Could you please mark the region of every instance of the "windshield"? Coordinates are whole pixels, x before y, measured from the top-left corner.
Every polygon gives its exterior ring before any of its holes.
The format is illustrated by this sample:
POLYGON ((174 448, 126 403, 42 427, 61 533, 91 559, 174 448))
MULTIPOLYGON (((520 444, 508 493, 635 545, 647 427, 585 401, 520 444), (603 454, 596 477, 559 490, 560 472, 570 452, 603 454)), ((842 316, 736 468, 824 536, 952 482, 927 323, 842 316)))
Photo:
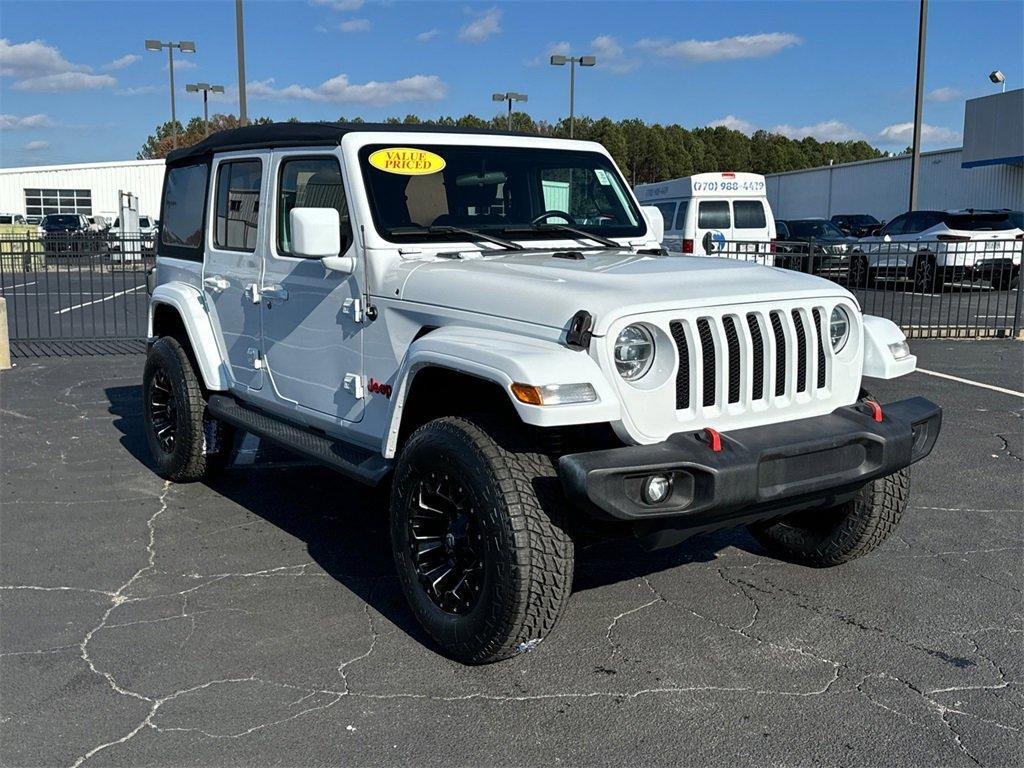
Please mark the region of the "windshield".
MULTIPOLYGON (((619 175, 607 158, 598 153, 532 148, 434 145, 408 147, 364 146, 360 159, 374 221, 379 232, 390 240, 401 243, 423 239, 425 227, 458 227, 500 235, 507 229, 515 230, 514 239, 553 238, 552 231, 529 231, 536 224, 564 224, 605 237, 630 237, 644 234, 646 228, 619 175)), ((429 236, 449 241, 466 241, 468 236, 452 231, 432 231, 429 236)))
POLYGON ((813 238, 822 237, 845 237, 844 233, 829 221, 790 221, 788 224, 789 230, 792 236, 813 238))
POLYGON ((837 217, 839 223, 848 225, 861 226, 877 225, 879 222, 874 216, 863 214, 857 215, 849 215, 837 217))
POLYGON ((76 215, 47 215, 44 219, 42 223, 45 226, 60 226, 69 227, 78 226, 80 222, 76 215))

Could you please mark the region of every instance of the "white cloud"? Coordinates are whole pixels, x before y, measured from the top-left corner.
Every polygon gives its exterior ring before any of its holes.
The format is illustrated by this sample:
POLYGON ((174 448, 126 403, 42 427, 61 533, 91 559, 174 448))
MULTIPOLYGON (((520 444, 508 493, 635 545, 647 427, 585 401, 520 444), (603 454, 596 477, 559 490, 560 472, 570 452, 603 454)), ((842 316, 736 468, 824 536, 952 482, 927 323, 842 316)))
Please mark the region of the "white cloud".
POLYGON ((352 11, 360 9, 364 4, 365 0, 311 0, 313 5, 327 7, 339 11, 352 11))
POLYGON ((414 37, 419 42, 426 42, 435 38, 439 34, 439 30, 435 28, 421 32, 414 37))
POLYGON ((117 70, 122 69, 141 60, 142 56, 134 54, 127 54, 104 65, 101 69, 108 70, 117 70))
POLYGON ((963 93, 958 89, 951 87, 941 87, 931 90, 925 94, 925 100, 931 102, 946 102, 955 101, 963 98, 963 93))
POLYGON ((778 125, 771 129, 771 133, 779 134, 791 139, 799 140, 804 138, 812 137, 820 141, 830 141, 839 142, 860 140, 866 138, 863 133, 836 119, 832 119, 811 125, 796 127, 786 124, 778 125))
POLYGON ((467 42, 476 43, 482 42, 501 31, 500 21, 503 11, 495 6, 485 11, 478 13, 466 11, 474 15, 474 19, 460 29, 459 38, 467 42))
POLYGON ((712 62, 742 59, 763 58, 774 55, 784 49, 801 43, 802 39, 795 34, 775 32, 728 37, 715 40, 689 40, 676 42, 658 39, 644 39, 638 42, 637 46, 662 57, 679 59, 696 62, 712 62))
POLYGON ((109 75, 98 75, 77 71, 66 72, 23 79, 14 83, 12 90, 39 92, 53 92, 100 89, 116 85, 116 79, 109 75))
POLYGON ((708 123, 708 127, 724 127, 741 132, 748 135, 752 133, 756 130, 756 126, 752 123, 736 116, 729 114, 722 118, 708 123))
POLYGON ((39 140, 28 141, 24 146, 24 150, 32 152, 44 150, 49 148, 51 144, 47 141, 39 140))
POLYGON ((548 65, 551 55, 559 55, 568 56, 572 50, 571 44, 566 41, 560 41, 558 42, 550 43, 543 52, 532 58, 524 60, 524 64, 528 66, 535 66, 548 65))
POLYGON ((627 73, 636 69, 639 65, 639 61, 626 56, 624 50, 615 37, 608 35, 601 35, 594 38, 589 45, 589 52, 597 57, 597 66, 614 73, 627 73))
POLYGON ((45 44, 39 40, 23 43, 13 44, 6 38, 0 38, 0 75, 30 78, 71 71, 87 71, 87 67, 75 65, 65 59, 56 48, 45 44))
MULTIPOLYGON (((198 65, 192 60, 184 58, 182 54, 181 54, 173 59, 175 72, 189 70, 197 68, 198 65)), ((168 70, 168 64, 165 63, 163 67, 164 72, 168 70)))
POLYGON ((371 27, 371 22, 367 19, 353 19, 339 24, 338 27, 341 31, 346 33, 353 32, 369 31, 371 27))
POLYGON ((9 114, 0 114, 0 129, 7 130, 29 129, 50 127, 54 124, 48 115, 41 113, 22 117, 9 114))
POLYGON ((294 84, 279 88, 274 85, 274 78, 247 83, 247 94, 251 99, 274 100, 302 100, 316 102, 357 104, 380 106, 405 102, 426 101, 438 101, 447 95, 447 85, 435 75, 417 75, 391 82, 372 81, 362 84, 351 84, 346 74, 340 74, 315 87, 302 86, 294 84))
POLYGON ((157 90, 156 86, 150 85, 135 87, 128 87, 114 91, 115 95, 128 97, 144 95, 153 93, 157 90))
MULTIPOLYGON (((923 144, 955 144, 962 141, 962 135, 957 130, 922 123, 921 138, 923 144)), ((913 122, 907 122, 888 125, 880 131, 878 137, 883 143, 895 145, 911 145, 913 138, 913 122)))

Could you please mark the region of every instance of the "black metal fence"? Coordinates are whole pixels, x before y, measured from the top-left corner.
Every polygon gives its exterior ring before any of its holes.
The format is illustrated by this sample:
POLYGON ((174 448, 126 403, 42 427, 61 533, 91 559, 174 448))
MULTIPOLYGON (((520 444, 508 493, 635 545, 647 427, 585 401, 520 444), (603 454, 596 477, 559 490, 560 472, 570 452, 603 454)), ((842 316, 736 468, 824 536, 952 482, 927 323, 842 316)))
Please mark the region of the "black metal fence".
POLYGON ((153 238, 142 235, 131 237, 88 232, 40 235, 32 234, 0 234, 0 294, 6 299, 9 331, 12 344, 40 342, 93 342, 109 340, 140 340, 146 337, 147 313, 146 277, 154 262, 153 238))
POLYGON ((891 318, 911 338, 1018 336, 1023 325, 1019 281, 1024 239, 996 237, 970 240, 952 238, 937 240, 916 240, 904 242, 862 240, 856 243, 776 242, 767 254, 764 243, 733 241, 719 243, 716 256, 746 260, 817 275, 841 284, 855 295, 865 313, 891 318))

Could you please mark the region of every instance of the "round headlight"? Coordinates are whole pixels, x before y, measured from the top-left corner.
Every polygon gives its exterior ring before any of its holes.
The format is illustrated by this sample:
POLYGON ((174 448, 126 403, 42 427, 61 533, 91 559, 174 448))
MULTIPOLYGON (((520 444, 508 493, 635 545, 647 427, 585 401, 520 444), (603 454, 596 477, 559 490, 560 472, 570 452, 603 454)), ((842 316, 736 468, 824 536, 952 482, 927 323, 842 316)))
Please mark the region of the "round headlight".
POLYGON ((654 339, 651 333, 641 325, 630 325, 623 329, 617 337, 614 348, 614 361, 619 374, 625 381, 634 381, 645 375, 652 366, 655 348, 654 339))
POLYGON ((835 352, 839 352, 846 344, 850 334, 850 318, 848 312, 842 307, 838 306, 833 309, 830 319, 830 339, 832 347, 835 352))

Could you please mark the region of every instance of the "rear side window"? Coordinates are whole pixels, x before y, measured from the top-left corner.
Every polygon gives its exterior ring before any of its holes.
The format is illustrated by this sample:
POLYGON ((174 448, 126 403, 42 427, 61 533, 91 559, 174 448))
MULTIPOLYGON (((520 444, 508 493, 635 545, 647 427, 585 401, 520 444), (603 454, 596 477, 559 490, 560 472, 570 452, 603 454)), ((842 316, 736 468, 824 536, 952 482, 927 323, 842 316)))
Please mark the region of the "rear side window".
POLYGON ((214 240, 217 247, 229 250, 254 251, 256 246, 262 173, 262 164, 259 159, 221 163, 217 174, 216 211, 214 240))
POLYGON ((735 228, 740 229, 763 229, 767 227, 766 218, 763 205, 759 199, 752 201, 735 201, 733 205, 735 228))
POLYGON ((325 156, 313 158, 299 158, 282 162, 280 169, 277 216, 278 220, 278 253, 291 255, 291 241, 290 212, 295 207, 334 208, 339 212, 343 253, 352 241, 351 227, 340 167, 336 158, 325 156))
POLYGON ((688 201, 682 201, 677 209, 674 230, 683 230, 685 227, 686 214, 688 209, 688 201))
POLYGON ((675 213, 676 203, 658 203, 654 205, 661 211, 664 221, 664 226, 666 230, 671 229, 675 213))
POLYGON ((161 244, 168 247, 166 253, 171 256, 201 261, 205 202, 208 177, 208 166, 204 163, 173 168, 167 171, 164 190, 161 238, 161 244))
POLYGON ((698 227, 702 229, 721 229, 730 227, 730 214, 728 201, 700 201, 698 211, 698 227))

